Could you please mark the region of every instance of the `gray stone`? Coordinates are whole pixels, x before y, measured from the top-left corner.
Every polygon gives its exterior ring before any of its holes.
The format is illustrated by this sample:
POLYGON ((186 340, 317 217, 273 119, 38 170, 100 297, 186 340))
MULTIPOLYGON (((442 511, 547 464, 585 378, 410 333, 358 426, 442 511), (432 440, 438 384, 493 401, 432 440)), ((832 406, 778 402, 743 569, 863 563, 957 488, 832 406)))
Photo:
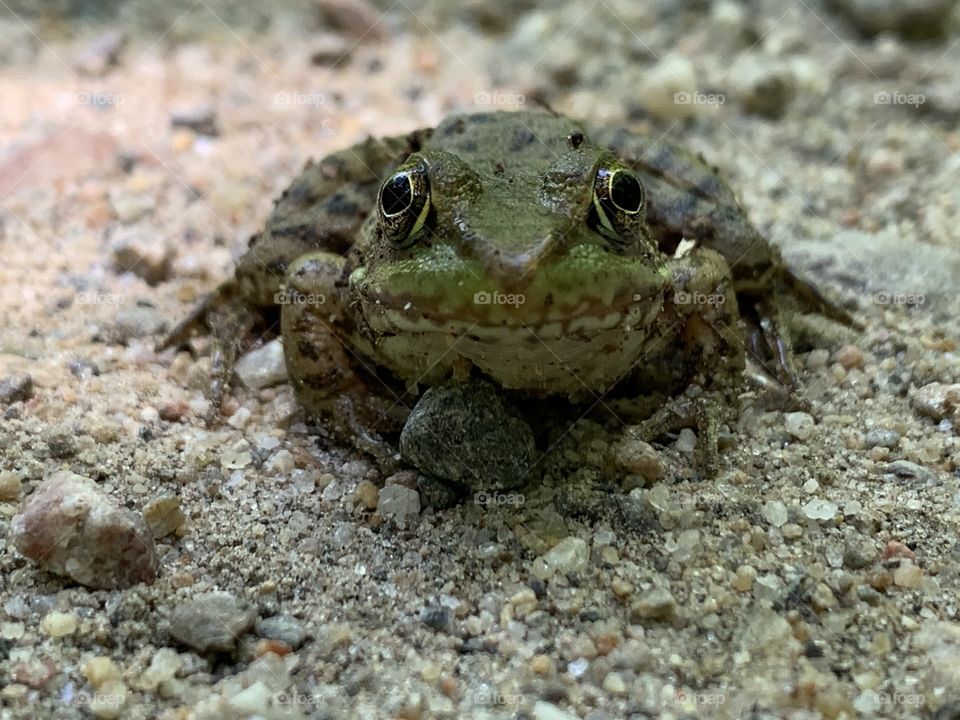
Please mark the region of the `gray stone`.
POLYGON ((26 373, 19 373, 3 378, 0 382, 0 404, 11 404, 17 402, 22 402, 27 400, 33 395, 33 384, 32 377, 26 373))
POLYGON ((288 376, 285 361, 283 347, 279 339, 275 339, 256 349, 252 350, 243 356, 235 365, 234 371, 242 383, 250 389, 260 389, 286 382, 288 376))
POLYGON ((210 652, 228 652, 234 649, 238 638, 250 629, 254 622, 255 614, 252 609, 244 607, 234 595, 227 592, 215 591, 206 593, 177 605, 172 615, 169 632, 174 639, 202 654, 210 652))
POLYGON ((537 457, 533 432, 517 410, 506 401, 493 385, 482 380, 431 387, 417 403, 401 434, 400 445, 402 456, 425 473, 463 485, 475 491, 495 491, 518 487, 533 474, 537 457))
POLYGON ((302 623, 291 615, 277 615, 271 617, 260 619, 256 622, 255 630, 260 637, 281 641, 292 649, 297 649, 303 642, 306 636, 306 632, 302 623))

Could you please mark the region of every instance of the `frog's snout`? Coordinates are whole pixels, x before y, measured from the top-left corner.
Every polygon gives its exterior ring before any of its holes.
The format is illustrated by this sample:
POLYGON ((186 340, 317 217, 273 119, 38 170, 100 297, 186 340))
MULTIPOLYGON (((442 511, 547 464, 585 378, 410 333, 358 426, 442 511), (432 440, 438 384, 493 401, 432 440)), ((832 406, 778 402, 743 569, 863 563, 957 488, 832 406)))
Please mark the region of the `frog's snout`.
POLYGON ((537 270, 552 258, 559 244, 559 239, 551 235, 538 241, 524 241, 521 247, 511 248, 506 243, 504 247, 491 248, 481 259, 486 269, 488 276, 497 280, 505 288, 518 289, 529 283, 537 270))

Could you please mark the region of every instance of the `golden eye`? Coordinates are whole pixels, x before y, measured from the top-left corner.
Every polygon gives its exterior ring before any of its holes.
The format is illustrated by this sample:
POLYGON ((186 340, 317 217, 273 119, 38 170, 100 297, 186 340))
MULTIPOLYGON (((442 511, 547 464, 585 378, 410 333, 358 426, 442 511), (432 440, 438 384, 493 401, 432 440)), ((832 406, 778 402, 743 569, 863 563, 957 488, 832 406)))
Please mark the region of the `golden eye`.
POLYGON ((645 201, 645 191, 637 175, 627 167, 614 165, 600 167, 597 171, 593 191, 593 201, 589 221, 596 231, 602 235, 619 251, 623 251, 632 243, 646 237, 644 205, 645 201))
POLYGON ((400 249, 411 246, 415 238, 426 222, 430 208, 429 182, 425 165, 418 159, 407 163, 390 175, 382 184, 378 194, 378 207, 383 234, 392 245, 400 249))

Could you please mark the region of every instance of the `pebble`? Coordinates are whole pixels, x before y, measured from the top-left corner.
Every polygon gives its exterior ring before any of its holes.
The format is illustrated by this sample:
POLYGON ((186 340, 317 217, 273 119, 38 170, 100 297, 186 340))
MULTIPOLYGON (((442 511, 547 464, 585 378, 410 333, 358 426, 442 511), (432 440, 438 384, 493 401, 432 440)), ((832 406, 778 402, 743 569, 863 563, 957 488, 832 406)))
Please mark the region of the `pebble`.
POLYGON ((803 412, 792 412, 786 414, 784 418, 785 424, 785 430, 794 438, 802 441, 808 439, 812 433, 814 425, 814 418, 807 413, 803 412))
POLYGON ((609 693, 616 695, 625 695, 627 691, 627 687, 620 672, 610 672, 605 677, 602 684, 602 688, 609 693))
POLYGON ((819 582, 815 587, 811 595, 811 601, 814 607, 820 611, 826 611, 832 609, 837 606, 838 602, 832 590, 825 583, 819 582))
POLYGON ((564 574, 574 572, 579 572, 586 568, 589 560, 589 547, 584 539, 574 536, 570 536, 563 539, 534 561, 533 575, 541 579, 546 579, 557 573, 564 574))
POLYGON ((100 34, 82 46, 73 59, 73 66, 80 74, 93 77, 101 77, 117 64, 120 56, 127 43, 127 38, 122 32, 115 30, 109 30, 100 34))
POLYGON ((288 450, 284 448, 275 453, 267 462, 265 466, 269 471, 281 473, 290 473, 296 466, 296 461, 294 455, 288 450))
MULTIPOLYGON (((125 230, 112 240, 110 247, 112 268, 116 274, 132 273, 153 287, 170 278, 176 251, 172 243, 160 241, 154 236, 139 229, 130 228, 125 230)), ((129 209, 127 201, 112 197, 111 202, 116 203, 125 211, 129 209)))
POLYGON ((212 591, 179 603, 172 612, 169 632, 174 639, 202 654, 209 652, 230 652, 235 646, 238 638, 252 627, 255 617, 255 612, 243 606, 233 594, 222 591, 212 591))
POLYGON ((355 493, 356 498, 367 510, 373 510, 377 508, 379 501, 379 490, 375 484, 368 480, 362 480, 357 486, 355 493))
POLYGON ((41 622, 41 628, 49 637, 57 638, 72 634, 77 630, 78 622, 76 615, 57 611, 52 611, 45 616, 41 622))
POLYGON ((677 119, 693 116, 700 107, 693 101, 697 92, 697 78, 694 64, 687 58, 676 53, 664 57, 645 73, 643 88, 639 95, 645 108, 657 116, 667 119, 677 119))
POLYGON ((742 565, 737 568, 732 584, 733 588, 738 592, 747 592, 751 590, 758 574, 755 568, 749 565, 742 565))
POLYGON ((282 614, 260 619, 256 623, 255 630, 259 636, 268 639, 281 641, 291 649, 295 650, 302 645, 306 637, 306 631, 302 623, 293 616, 282 614))
POLYGON ((220 135, 215 110, 212 106, 204 104, 191 108, 173 111, 170 116, 170 120, 172 128, 186 128, 199 135, 214 137, 220 135))
POLYGON ((387 36, 387 29, 380 12, 369 0, 318 0, 318 6, 322 20, 330 27, 355 40, 377 41, 384 40, 387 36))
POLYGON ((938 421, 957 414, 957 410, 960 409, 960 384, 946 384, 935 382, 923 386, 914 392, 911 399, 914 409, 920 414, 938 421))
POLYGON ((456 620, 453 612, 450 608, 439 605, 430 605, 421 609, 419 615, 421 622, 432 629, 452 635, 456 630, 456 620))
POLYGON ((378 492, 377 510, 380 515, 391 518, 401 527, 405 527, 407 523, 414 521, 419 515, 421 508, 419 492, 402 485, 395 484, 386 486, 378 492))
POLYGON ((315 66, 328 67, 337 67, 348 61, 352 53, 352 45, 341 35, 334 33, 318 33, 311 38, 308 45, 310 64, 315 66))
MULTIPOLYGON (((110 195, 110 207, 113 213, 120 222, 125 225, 130 225, 152 213, 154 209, 154 199, 147 195, 121 190, 110 195)), ((133 267, 129 270, 142 277, 133 267)), ((125 272, 122 268, 119 272, 125 272)))
POLYGON ((835 355, 835 361, 847 370, 855 369, 862 369, 865 364, 865 357, 863 351, 854 345, 846 344, 839 348, 835 355))
POLYGON ((91 479, 66 471, 60 471, 41 483, 25 501, 21 511, 11 521, 10 532, 17 549, 49 571, 70 577, 78 583, 97 589, 121 589, 141 582, 152 583, 156 578, 159 565, 153 539, 145 522, 139 515, 118 507, 91 479))
POLYGON ((668 623, 675 617, 677 606, 675 599, 667 588, 657 588, 644 592, 630 608, 631 617, 632 621, 654 621, 668 623))
POLYGON ((907 559, 903 559, 898 567, 893 571, 893 581, 896 586, 906 588, 916 588, 921 586, 923 579, 923 573, 921 568, 907 559))
POLYGON ((171 648, 160 648, 153 655, 149 665, 139 677, 136 684, 139 689, 154 693, 161 684, 172 680, 184 665, 183 657, 171 648))
POLYGON ((800 538, 803 534, 803 530, 797 523, 787 523, 782 526, 781 531, 785 539, 792 540, 800 538))
POLYGON ((788 521, 788 511, 784 503, 777 501, 767 501, 761 508, 761 514, 768 523, 772 526, 778 528, 782 527, 788 521))
POLYGON ((22 482, 19 476, 10 470, 0 471, 0 502, 14 502, 20 499, 22 492, 22 482))
POLYGON ((937 39, 946 34, 951 14, 956 4, 955 0, 912 0, 906 3, 899 0, 831 0, 831 4, 839 10, 863 33, 871 36, 886 32, 895 32, 911 39, 937 39))
POLYGON ((909 461, 903 460, 898 460, 887 465, 886 472, 898 478, 905 479, 911 479, 930 484, 934 484, 938 483, 936 475, 925 467, 909 461))
POLYGON ((814 498, 803 505, 801 509, 805 517, 814 520, 831 520, 836 514, 839 508, 836 503, 818 498, 814 498))
POLYGON ((633 436, 628 430, 621 439, 613 445, 612 450, 614 461, 627 472, 639 475, 649 482, 655 482, 663 478, 665 470, 661 457, 651 445, 633 436))
POLYGON ((864 443, 867 448, 880 447, 891 449, 896 448, 900 441, 901 437, 900 433, 891 429, 878 428, 868 431, 864 436, 864 443))
POLYGON ((111 658, 103 656, 89 658, 82 666, 82 673, 95 689, 101 687, 106 681, 121 679, 121 670, 111 658))
POLYGON ((690 454, 693 453, 696 447, 697 439, 696 433, 691 428, 683 428, 679 431, 675 446, 678 451, 690 454))
POLYGON ((288 378, 284 356, 283 347, 279 339, 275 339, 245 354, 235 365, 234 371, 245 387, 252 389, 261 389, 286 382, 288 378))
POLYGON ((182 526, 186 519, 180 507, 180 497, 174 494, 165 494, 149 501, 143 508, 143 517, 155 539, 160 539, 176 531, 182 526))
POLYGON ((784 115, 796 95, 798 83, 796 75, 790 65, 771 57, 754 53, 742 53, 734 63, 730 71, 734 90, 746 112, 777 120, 784 115))
POLYGON ((533 720, 577 720, 577 716, 571 714, 551 703, 541 700, 534 703, 532 710, 532 714, 533 720))
POLYGON ((114 322, 113 334, 111 339, 119 343, 126 343, 131 339, 148 337, 164 333, 168 326, 168 317, 163 313, 154 307, 142 305, 134 305, 129 307, 123 306, 117 311, 114 322))
POLYGON ((17 402, 25 402, 31 398, 33 393, 33 381, 31 376, 26 373, 19 373, 2 378, 4 379, 0 380, 0 404, 11 404, 17 402))
POLYGON ((538 457, 533 432, 527 422, 494 385, 486 381, 474 380, 469 382, 431 387, 419 399, 404 426, 400 439, 400 448, 402 456, 426 474, 451 481, 478 493, 511 489, 522 483, 538 457))

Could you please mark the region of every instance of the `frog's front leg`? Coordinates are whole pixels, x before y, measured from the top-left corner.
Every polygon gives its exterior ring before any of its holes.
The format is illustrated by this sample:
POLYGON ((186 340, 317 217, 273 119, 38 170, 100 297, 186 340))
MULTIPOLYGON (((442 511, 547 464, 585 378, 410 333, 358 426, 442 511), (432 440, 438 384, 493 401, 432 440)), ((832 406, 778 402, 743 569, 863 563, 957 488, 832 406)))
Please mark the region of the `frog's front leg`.
POLYGON ((399 458, 395 449, 380 436, 381 431, 393 430, 399 415, 405 415, 407 410, 401 399, 385 397, 371 387, 372 378, 363 377, 358 370, 365 362, 347 342, 346 333, 349 325, 345 284, 346 258, 336 253, 319 251, 302 256, 292 264, 276 300, 281 306, 281 329, 288 373, 299 404, 309 417, 321 420, 337 440, 354 446, 376 459, 385 472, 396 468, 399 458))
POLYGON ((744 345, 739 334, 739 317, 732 279, 725 261, 716 251, 697 249, 672 263, 673 297, 668 299, 665 315, 674 331, 678 333, 684 346, 684 375, 688 388, 682 395, 671 399, 640 425, 636 432, 641 439, 648 440, 685 427, 696 427, 699 438, 697 448, 698 464, 708 477, 714 476, 718 468, 718 419, 722 408, 728 405, 729 390, 740 382, 744 366, 744 345))

